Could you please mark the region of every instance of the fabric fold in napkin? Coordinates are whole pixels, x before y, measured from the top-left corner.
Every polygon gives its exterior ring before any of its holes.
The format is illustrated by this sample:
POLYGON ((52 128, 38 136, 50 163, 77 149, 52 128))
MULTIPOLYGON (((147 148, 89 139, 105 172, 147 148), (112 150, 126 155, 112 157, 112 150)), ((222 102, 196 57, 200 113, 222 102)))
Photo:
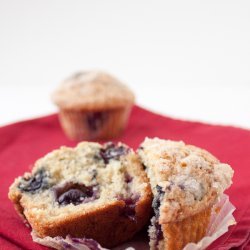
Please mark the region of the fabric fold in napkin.
MULTIPOLYGON (((156 136, 164 139, 181 140, 208 150, 222 161, 230 164, 235 171, 233 183, 230 189, 225 192, 229 195, 231 203, 236 207, 234 214, 237 224, 229 228, 229 231, 216 240, 208 249, 212 250, 239 249, 248 249, 250 241, 250 142, 250 131, 234 127, 209 125, 196 122, 190 122, 173 119, 156 114, 139 107, 135 106, 132 112, 128 126, 123 135, 114 141, 121 141, 136 149, 145 136, 152 137, 156 136)), ((31 229, 26 226, 15 211, 13 205, 8 199, 7 195, 9 187, 15 178, 25 172, 30 170, 35 160, 41 157, 50 151, 64 145, 71 146, 75 146, 76 142, 69 141, 62 132, 58 121, 57 114, 17 123, 0 128, 0 178, 1 182, 0 195, 0 243, 1 249, 49 249, 33 242, 30 233, 31 229)))

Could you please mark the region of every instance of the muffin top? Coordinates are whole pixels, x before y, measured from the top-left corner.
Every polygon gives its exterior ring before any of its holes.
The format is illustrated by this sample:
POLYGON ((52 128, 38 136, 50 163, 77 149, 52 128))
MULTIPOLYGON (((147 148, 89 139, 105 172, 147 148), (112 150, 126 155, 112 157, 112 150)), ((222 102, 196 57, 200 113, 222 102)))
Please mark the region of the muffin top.
POLYGON ((128 105, 132 105, 135 99, 134 95, 130 89, 114 77, 108 74, 101 71, 84 71, 77 73, 67 79, 56 89, 52 95, 52 99, 55 104, 61 108, 66 109, 71 109, 96 110, 120 108, 128 105))
POLYGON ((141 159, 146 168, 147 173, 150 180, 154 195, 156 200, 160 200, 160 215, 159 220, 160 224, 172 221, 184 219, 212 206, 223 192, 230 186, 232 182, 233 170, 228 164, 222 163, 208 152, 192 145, 187 145, 183 142, 178 142, 156 138, 152 139, 146 138, 139 148, 138 152, 141 159))

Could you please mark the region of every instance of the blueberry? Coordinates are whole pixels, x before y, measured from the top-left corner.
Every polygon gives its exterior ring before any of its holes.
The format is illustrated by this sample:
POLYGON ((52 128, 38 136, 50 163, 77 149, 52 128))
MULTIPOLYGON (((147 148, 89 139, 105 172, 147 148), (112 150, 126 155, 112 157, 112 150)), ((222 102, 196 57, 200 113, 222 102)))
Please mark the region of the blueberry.
POLYGON ((70 183, 65 183, 63 186, 57 187, 54 189, 56 201, 61 205, 65 205, 64 206, 69 204, 78 205, 82 203, 86 203, 94 200, 98 198, 99 198, 98 186, 85 186, 84 184, 70 183))
POLYGON ((163 234, 161 226, 158 222, 158 220, 155 224, 156 236, 157 243, 161 240, 163 239, 163 234))
POLYGON ((159 241, 163 240, 164 237, 163 236, 162 228, 158 221, 159 220, 155 220, 152 225, 154 227, 155 231, 154 237, 152 234, 152 238, 154 241, 154 249, 159 249, 159 241))
POLYGON ((156 249, 158 249, 158 245, 159 241, 163 239, 163 233, 160 225, 158 220, 159 220, 160 213, 159 209, 161 204, 161 200, 165 192, 164 191, 161 186, 157 185, 156 186, 157 195, 154 197, 152 205, 155 215, 155 221, 154 225, 155 229, 156 249))
POLYGON ((117 160, 121 157, 120 156, 124 155, 128 153, 129 149, 121 145, 122 146, 117 146, 113 143, 109 143, 105 144, 105 147, 100 150, 100 155, 106 164, 110 163, 109 162, 109 160, 113 159, 117 160))
POLYGON ((34 174, 34 175, 27 179, 23 178, 22 179, 18 186, 21 191, 34 193, 39 190, 48 188, 48 184, 46 180, 47 176, 46 171, 45 173, 44 169, 41 169, 34 174))
POLYGON ((133 177, 127 173, 125 173, 124 178, 126 183, 131 183, 133 179, 133 177))
POLYGON ((165 192, 164 191, 161 186, 157 185, 156 186, 157 196, 156 194, 153 200, 152 206, 155 214, 155 223, 154 221, 153 225, 155 228, 155 237, 156 243, 155 248, 158 249, 158 245, 159 241, 163 239, 163 234, 161 226, 159 223, 159 219, 160 213, 159 209, 161 204, 161 200, 165 192))
POLYGON ((157 192, 159 195, 164 194, 164 192, 161 186, 157 185, 156 184, 156 188, 157 192))
POLYGON ((154 212, 157 218, 158 216, 159 218, 159 214, 160 200, 160 196, 158 195, 154 197, 152 205, 154 212))
POLYGON ((75 205, 77 205, 83 202, 85 197, 87 197, 87 194, 77 189, 70 189, 70 190, 64 193, 58 197, 58 203, 61 205, 67 205, 71 203, 75 205))
POLYGON ((159 210, 162 196, 164 195, 164 191, 163 191, 161 186, 157 185, 156 187, 157 193, 158 194, 154 197, 152 205, 156 218, 160 217, 159 216, 159 210))
POLYGON ((133 221, 136 221, 136 213, 135 209, 136 207, 136 203, 137 203, 139 199, 139 195, 134 195, 130 197, 126 198, 123 197, 123 195, 119 195, 121 196, 118 196, 118 200, 122 200, 125 204, 124 208, 121 211, 121 215, 128 218, 133 221))
POLYGON ((86 120, 87 118, 87 124, 90 130, 95 131, 97 131, 104 123, 107 118, 107 112, 92 112, 88 113, 86 120))

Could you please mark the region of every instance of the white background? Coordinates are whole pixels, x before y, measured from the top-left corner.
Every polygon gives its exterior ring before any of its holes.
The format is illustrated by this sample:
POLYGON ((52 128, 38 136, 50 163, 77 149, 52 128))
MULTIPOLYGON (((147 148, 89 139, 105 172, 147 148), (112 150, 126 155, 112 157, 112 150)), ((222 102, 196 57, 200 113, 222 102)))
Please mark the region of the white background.
POLYGON ((50 100, 50 95, 54 88, 66 77, 76 71, 83 69, 103 69, 115 75, 129 85, 136 93, 138 103, 155 111, 178 118, 204 121, 212 123, 227 124, 250 128, 250 1, 230 0, 189 1, 123 0, 0 0, 0 126, 21 119, 34 117, 56 111, 50 100))

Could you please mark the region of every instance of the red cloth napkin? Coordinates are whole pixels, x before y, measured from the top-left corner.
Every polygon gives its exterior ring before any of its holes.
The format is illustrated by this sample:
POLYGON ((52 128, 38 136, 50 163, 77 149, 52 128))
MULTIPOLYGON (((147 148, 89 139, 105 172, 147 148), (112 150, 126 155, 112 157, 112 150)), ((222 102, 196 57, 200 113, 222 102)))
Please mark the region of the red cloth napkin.
MULTIPOLYGON (((236 206, 236 211, 233 213, 237 221, 237 226, 231 226, 229 232, 218 239, 209 249, 223 250, 232 248, 237 249, 246 249, 250 238, 250 131, 232 127, 208 125, 196 122, 189 122, 172 119, 158 115, 136 106, 133 110, 127 129, 116 141, 121 141, 136 149, 146 136, 177 140, 182 140, 187 143, 196 145, 206 149, 215 155, 223 162, 229 163, 234 169, 235 173, 232 187, 225 193, 229 194, 231 202, 236 206)), ((7 198, 8 189, 15 177, 21 175, 26 171, 30 170, 35 160, 41 157, 50 151, 64 145, 73 146, 77 144, 68 140, 63 133, 61 129, 56 115, 52 115, 44 117, 17 123, 0 128, 0 203, 0 249, 48 249, 32 242, 30 234, 30 229, 24 224, 15 211, 13 205, 7 198)))

